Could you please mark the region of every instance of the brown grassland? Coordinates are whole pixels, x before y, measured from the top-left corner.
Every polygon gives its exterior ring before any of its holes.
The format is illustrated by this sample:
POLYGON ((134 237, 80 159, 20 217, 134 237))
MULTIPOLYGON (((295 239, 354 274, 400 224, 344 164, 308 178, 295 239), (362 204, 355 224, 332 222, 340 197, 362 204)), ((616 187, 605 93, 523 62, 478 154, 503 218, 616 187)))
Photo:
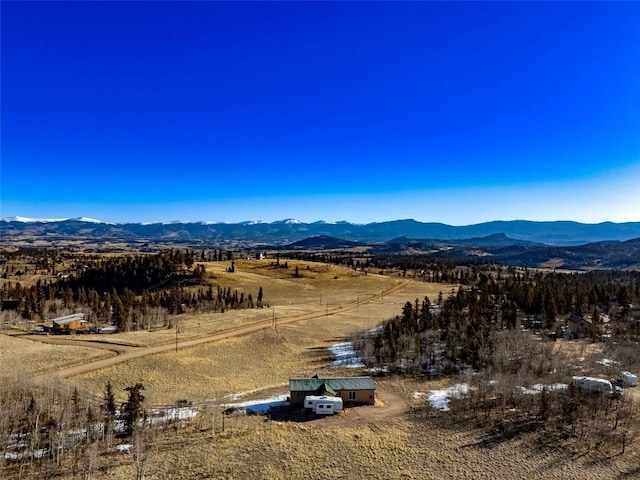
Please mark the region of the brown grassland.
MULTIPOLYGON (((261 417, 240 417, 227 419, 225 430, 213 437, 204 420, 155 439, 146 469, 149 478, 276 479, 306 478, 311 479, 341 478, 354 476, 377 479, 583 479, 637 478, 639 474, 637 456, 597 461, 567 449, 539 449, 527 434, 506 442, 493 441, 467 423, 456 423, 448 413, 435 412, 416 402, 410 402, 406 408, 389 415, 379 414, 389 407, 385 402, 374 406, 348 410, 336 418, 327 418, 304 423, 268 421, 261 417)), ((407 401, 410 388, 425 389, 425 384, 404 380, 384 380, 379 382, 380 397, 391 402, 407 401)), ((113 455, 109 470, 102 479, 133 478, 136 469, 129 458, 113 455)))
POLYGON ((0 382, 7 382, 19 379, 27 379, 37 374, 43 373, 60 367, 87 363, 102 358, 107 358, 114 355, 108 352, 87 347, 68 345, 53 345, 30 341, 6 335, 0 335, 0 382))
MULTIPOLYGON (((289 269, 272 267, 272 261, 235 261, 236 273, 227 273, 228 262, 205 263, 210 279, 256 297, 259 288, 263 287, 265 308, 178 316, 177 329, 102 335, 66 336, 67 345, 51 345, 25 338, 0 335, 3 376, 18 364, 23 378, 51 372, 50 383, 100 397, 107 382, 112 382, 119 401, 125 400, 124 387, 143 382, 148 405, 169 404, 185 397, 200 405, 228 394, 244 393, 247 398, 287 392, 288 377, 358 373, 327 368, 333 358, 326 348, 378 325, 382 321, 399 314, 404 303, 429 296, 433 302, 441 291, 446 296, 454 286, 411 281, 400 276, 361 272, 318 263, 289 261, 289 269), (115 353, 72 344, 89 340, 107 341, 130 346, 132 350, 174 344, 178 336, 179 348, 142 356, 77 375, 56 379, 52 372, 67 366, 111 356, 115 353), (258 331, 186 347, 181 343, 190 339, 202 339, 250 324, 262 325, 258 331), (292 277, 297 264, 301 278, 292 277)), ((394 377, 377 380, 377 405, 347 409, 338 416, 305 422, 276 421, 254 416, 226 418, 223 431, 220 409, 210 405, 193 422, 162 429, 146 440, 145 479, 317 479, 353 477, 380 479, 579 479, 640 478, 640 449, 633 444, 626 454, 603 459, 571 448, 539 447, 527 433, 503 442, 445 412, 431 410, 424 400, 413 400, 413 391, 425 392, 453 383, 452 379, 430 380, 394 377)), ((92 479, 127 479, 136 477, 136 464, 131 455, 108 452, 99 457, 92 479)))

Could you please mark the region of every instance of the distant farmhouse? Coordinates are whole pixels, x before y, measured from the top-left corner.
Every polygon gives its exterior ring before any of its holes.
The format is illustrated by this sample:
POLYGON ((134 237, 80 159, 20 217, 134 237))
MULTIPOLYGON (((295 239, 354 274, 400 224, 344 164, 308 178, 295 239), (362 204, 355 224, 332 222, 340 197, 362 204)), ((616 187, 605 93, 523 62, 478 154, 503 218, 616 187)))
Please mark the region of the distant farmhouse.
POLYGON ((373 405, 375 402, 375 385, 372 377, 323 377, 315 376, 311 378, 294 378, 289 380, 290 402, 293 405, 303 405, 305 397, 310 396, 329 396, 340 397, 345 404, 368 404, 373 405))
POLYGON ((52 331, 55 333, 68 333, 73 332, 84 329, 88 322, 83 318, 85 317, 84 313, 77 313, 68 315, 52 319, 52 331))
POLYGON ((567 321, 567 329, 569 334, 571 338, 583 338, 591 336, 594 332, 594 327, 592 323, 582 317, 575 315, 571 315, 567 321))

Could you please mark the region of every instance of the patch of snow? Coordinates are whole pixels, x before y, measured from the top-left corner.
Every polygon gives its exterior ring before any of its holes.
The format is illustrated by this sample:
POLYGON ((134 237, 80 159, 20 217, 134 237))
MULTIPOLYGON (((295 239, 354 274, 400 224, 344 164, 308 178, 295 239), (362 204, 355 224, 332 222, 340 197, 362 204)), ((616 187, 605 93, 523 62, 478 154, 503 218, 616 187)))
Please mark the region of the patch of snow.
POLYGON ((197 411, 195 409, 187 407, 159 409, 151 409, 151 416, 146 419, 146 425, 154 425, 162 423, 167 423, 171 421, 182 420, 188 420, 193 418, 197 415, 197 411))
POLYGON ((245 408, 250 411, 260 415, 265 415, 273 407, 288 405, 289 401, 288 402, 289 397, 288 394, 281 394, 263 399, 240 402, 231 403, 223 405, 225 409, 232 408, 245 408))
MULTIPOLYGON (((530 388, 526 388, 521 386, 518 387, 522 394, 531 395, 535 395, 541 393, 545 386, 542 384, 533 384, 530 388)), ((556 383, 552 384, 546 385, 547 391, 555 392, 558 391, 562 391, 566 390, 569 386, 563 383, 556 383)))
POLYGON ((45 448, 41 448, 30 451, 22 452, 9 452, 11 451, 4 452, 4 459, 8 461, 17 461, 25 459, 40 459, 44 458, 50 454, 50 450, 45 448))
POLYGON ((385 366, 386 367, 374 367, 366 369, 366 373, 367 372, 373 375, 383 376, 388 374, 389 373, 389 369, 385 366))
POLYGON ((118 453, 130 453, 132 446, 131 444, 120 444, 116 446, 116 448, 118 453))
POLYGON ((42 449, 37 449, 32 452, 32 458, 40 459, 45 457, 49 455, 49 450, 44 448, 40 448, 42 449))
POLYGON ((429 402, 432 407, 441 411, 449 411, 449 401, 452 399, 459 399, 465 396, 468 392, 468 384, 464 383, 460 383, 443 389, 429 391, 428 398, 429 402))
POLYGON ((350 368, 360 368, 364 367, 361 357, 354 351, 352 342, 342 342, 331 346, 327 349, 336 357, 331 366, 333 368, 343 367, 350 368))
POLYGON ((369 330, 365 333, 365 337, 370 337, 380 335, 384 332, 384 325, 380 325, 380 326, 373 328, 369 330))
POLYGON ((126 431, 126 425, 125 421, 120 419, 115 419, 114 422, 113 426, 114 432, 119 433, 125 433, 126 431))
POLYGON ((605 358, 595 362, 597 363, 607 367, 612 367, 618 363, 617 361, 610 359, 605 358))

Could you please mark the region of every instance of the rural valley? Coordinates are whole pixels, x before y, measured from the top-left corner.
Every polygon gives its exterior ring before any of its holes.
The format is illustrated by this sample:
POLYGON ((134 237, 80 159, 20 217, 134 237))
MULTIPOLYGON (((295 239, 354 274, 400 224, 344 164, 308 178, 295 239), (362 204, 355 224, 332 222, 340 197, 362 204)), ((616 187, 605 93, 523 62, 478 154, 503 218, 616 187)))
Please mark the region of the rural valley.
MULTIPOLYGON (((148 242, 145 247, 123 241, 115 250, 112 238, 80 246, 76 238, 35 237, 38 246, 3 236, 1 297, 2 305, 2 403, 1 442, 3 478, 322 478, 351 475, 379 478, 633 478, 640 474, 640 390, 620 377, 620 372, 640 373, 640 273, 636 270, 567 270, 514 266, 486 256, 441 255, 455 247, 428 252, 384 252, 328 237, 313 237, 284 245, 252 245, 148 242), (296 405, 296 382, 309 382, 316 375, 321 397, 333 415, 296 405), (344 409, 335 382, 359 382, 366 378, 375 385, 369 401, 358 401, 357 387, 344 387, 344 409), (593 391, 577 381, 597 382, 593 391)), ((474 240, 458 240, 469 248, 488 248, 474 240)), ((637 265, 637 254, 631 249, 627 257, 637 265)), ((442 239, 441 247, 456 243, 442 239)))

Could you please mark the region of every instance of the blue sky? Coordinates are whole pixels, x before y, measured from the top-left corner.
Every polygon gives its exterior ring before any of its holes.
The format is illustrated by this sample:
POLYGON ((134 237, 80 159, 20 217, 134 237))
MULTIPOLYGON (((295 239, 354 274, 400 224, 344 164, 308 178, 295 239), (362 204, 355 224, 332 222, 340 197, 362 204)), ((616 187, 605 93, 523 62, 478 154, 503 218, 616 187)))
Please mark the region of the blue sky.
POLYGON ((190 220, 225 221, 296 219, 366 222, 406 218, 460 225, 500 219, 603 221, 640 221, 640 2, 422 2, 400 3, 370 2, 1 2, 1 216, 52 218, 88 216, 114 222, 190 220))

